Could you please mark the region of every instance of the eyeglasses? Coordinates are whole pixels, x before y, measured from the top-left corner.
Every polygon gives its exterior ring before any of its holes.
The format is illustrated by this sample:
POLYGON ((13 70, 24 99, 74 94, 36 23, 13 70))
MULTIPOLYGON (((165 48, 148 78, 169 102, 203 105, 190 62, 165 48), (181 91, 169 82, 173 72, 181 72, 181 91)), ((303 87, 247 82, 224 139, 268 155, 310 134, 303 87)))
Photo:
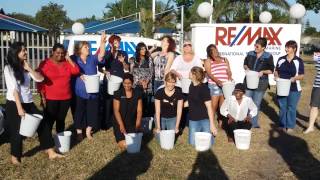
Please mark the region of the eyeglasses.
POLYGON ((184 44, 183 47, 185 47, 190 46, 191 48, 192 44, 184 44))

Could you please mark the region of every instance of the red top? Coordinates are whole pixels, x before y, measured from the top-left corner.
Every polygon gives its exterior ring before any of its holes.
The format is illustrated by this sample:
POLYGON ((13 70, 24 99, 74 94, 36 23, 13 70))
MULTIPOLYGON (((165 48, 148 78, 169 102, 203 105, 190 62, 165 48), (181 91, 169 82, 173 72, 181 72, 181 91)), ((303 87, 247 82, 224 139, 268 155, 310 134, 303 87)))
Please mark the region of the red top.
POLYGON ((71 77, 72 75, 76 75, 80 73, 78 66, 74 63, 74 67, 68 62, 65 60, 58 64, 54 63, 53 60, 47 59, 40 63, 38 70, 44 77, 46 79, 42 82, 38 84, 38 90, 45 95, 45 98, 49 100, 64 100, 71 99, 72 95, 71 88, 71 77))

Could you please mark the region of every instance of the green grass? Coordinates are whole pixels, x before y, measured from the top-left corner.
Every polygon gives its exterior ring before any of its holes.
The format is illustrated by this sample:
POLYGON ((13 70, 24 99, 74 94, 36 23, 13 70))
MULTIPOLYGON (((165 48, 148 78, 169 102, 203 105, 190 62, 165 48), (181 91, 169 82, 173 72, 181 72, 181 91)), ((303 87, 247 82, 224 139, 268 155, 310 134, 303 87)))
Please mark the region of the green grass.
MULTIPOLYGON (((10 164, 9 143, 0 144, 0 179, 268 179, 318 179, 320 175, 320 150, 319 140, 320 134, 319 123, 315 132, 307 135, 302 134, 303 128, 307 126, 311 85, 313 81, 314 70, 313 65, 306 65, 306 75, 303 84, 303 93, 298 105, 298 123, 294 133, 288 134, 279 132, 276 127, 278 108, 274 101, 275 89, 273 88, 267 92, 262 107, 262 112, 260 116, 261 129, 254 129, 250 149, 246 151, 240 151, 236 149, 234 144, 228 143, 224 131, 220 129, 214 146, 211 151, 200 153, 196 152, 187 142, 188 128, 179 138, 173 150, 168 151, 162 150, 156 140, 149 136, 144 136, 144 144, 140 153, 136 154, 128 154, 118 149, 111 129, 95 133, 93 141, 85 140, 71 149, 64 159, 49 161, 45 153, 34 151, 39 145, 37 138, 29 138, 24 141, 24 153, 29 156, 23 157, 21 166, 14 166, 10 164)), ((68 113, 67 124, 71 125, 71 117, 68 113)))

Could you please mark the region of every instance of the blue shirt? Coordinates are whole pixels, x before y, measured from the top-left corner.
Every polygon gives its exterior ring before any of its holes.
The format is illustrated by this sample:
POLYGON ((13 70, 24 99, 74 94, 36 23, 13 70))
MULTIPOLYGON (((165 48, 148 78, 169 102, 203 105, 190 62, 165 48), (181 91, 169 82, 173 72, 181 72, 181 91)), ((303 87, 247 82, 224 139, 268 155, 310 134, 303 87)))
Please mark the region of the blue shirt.
MULTIPOLYGON (((82 74, 89 75, 93 75, 97 74, 97 67, 99 63, 103 63, 103 61, 101 62, 98 61, 98 56, 96 55, 89 55, 87 58, 86 63, 83 62, 79 56, 76 56, 75 58, 75 62, 79 67, 81 76, 82 74)), ((75 84, 75 91, 76 95, 82 98, 86 99, 90 99, 97 98, 98 93, 92 93, 88 94, 86 91, 85 85, 82 79, 81 79, 79 75, 76 79, 75 84)))
MULTIPOLYGON (((296 76, 296 75, 300 75, 304 74, 304 65, 302 59, 296 56, 293 58, 291 62, 290 63, 287 59, 287 56, 283 56, 279 58, 276 67, 276 71, 277 71, 280 78, 285 79, 289 79, 296 76)), ((290 90, 291 91, 301 91, 301 88, 300 81, 296 80, 298 81, 291 83, 290 90)))

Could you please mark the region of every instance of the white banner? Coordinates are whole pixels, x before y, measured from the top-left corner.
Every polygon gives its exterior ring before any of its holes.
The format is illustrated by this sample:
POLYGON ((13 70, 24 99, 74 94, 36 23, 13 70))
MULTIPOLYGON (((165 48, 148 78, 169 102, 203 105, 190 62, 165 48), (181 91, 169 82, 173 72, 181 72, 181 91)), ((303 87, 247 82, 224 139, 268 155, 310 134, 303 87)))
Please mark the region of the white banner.
MULTIPOLYGON (((254 50, 254 46, 255 40, 259 37, 266 37, 268 40, 266 51, 272 53, 275 65, 279 57, 285 55, 285 43, 290 40, 295 40, 300 46, 301 30, 301 24, 192 24, 192 41, 195 53, 195 54, 204 59, 207 59, 206 49, 209 44, 215 44, 217 47, 222 57, 226 57, 229 61, 233 75, 233 79, 238 83, 243 81, 245 75, 243 67, 243 63, 247 53, 250 51, 254 50)), ((275 81, 270 81, 270 84, 275 84, 275 81)), ((299 46, 297 52, 299 52, 299 46)))

